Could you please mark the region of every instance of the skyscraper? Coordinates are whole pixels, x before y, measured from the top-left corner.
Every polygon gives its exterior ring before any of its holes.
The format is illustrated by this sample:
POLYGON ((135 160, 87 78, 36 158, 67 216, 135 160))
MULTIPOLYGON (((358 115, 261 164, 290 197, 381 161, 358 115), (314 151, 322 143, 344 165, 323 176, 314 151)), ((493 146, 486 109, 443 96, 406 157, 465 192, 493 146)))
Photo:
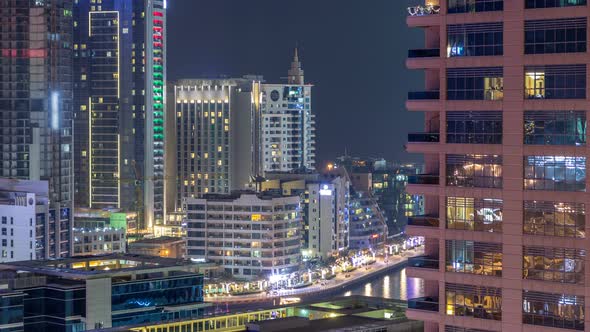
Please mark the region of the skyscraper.
POLYGON ((587 285, 590 281, 587 236, 590 226, 585 211, 588 200, 587 158, 589 154, 586 127, 589 108, 588 73, 588 20, 590 13, 586 0, 557 1, 549 0, 481 0, 459 1, 447 0, 409 8, 408 26, 425 28, 425 49, 409 51, 408 68, 425 70, 425 91, 408 93, 407 108, 411 111, 426 111, 425 133, 409 134, 408 152, 425 154, 425 174, 409 177, 408 192, 425 195, 425 216, 410 218, 406 233, 426 237, 426 256, 410 260, 407 276, 425 279, 426 298, 409 299, 407 317, 425 321, 425 331, 525 331, 590 330, 587 312, 589 308, 587 285))
POLYGON ((42 180, 48 182, 49 213, 46 218, 37 218, 36 225, 39 230, 43 230, 42 237, 36 244, 37 258, 54 258, 67 256, 71 253, 72 203, 73 197, 72 148, 72 0, 20 1, 5 1, 0 1, 0 110, 1 117, 0 122, 0 177, 24 180, 42 180))
POLYGON ((136 0, 130 1, 116 0, 97 2, 90 0, 79 0, 74 8, 75 130, 76 206, 100 209, 106 208, 139 213, 140 228, 149 229, 164 220, 164 116, 166 65, 166 9, 164 0, 136 0))
POLYGON ((300 169, 315 169, 315 116, 312 112, 311 101, 311 95, 312 85, 304 83, 304 74, 296 49, 294 58, 288 74, 288 84, 262 84, 262 96, 260 130, 260 149, 259 153, 261 172, 282 172, 300 169))
POLYGON ((175 83, 171 92, 168 117, 170 125, 167 134, 170 151, 174 149, 176 153, 170 153, 177 158, 168 158, 168 162, 175 162, 169 166, 170 174, 175 174, 169 183, 167 191, 171 196, 175 196, 174 207, 182 208, 182 198, 199 198, 208 193, 228 194, 232 191, 244 189, 256 173, 254 149, 255 131, 255 114, 259 113, 260 86, 261 76, 233 79, 210 79, 182 80, 175 83))

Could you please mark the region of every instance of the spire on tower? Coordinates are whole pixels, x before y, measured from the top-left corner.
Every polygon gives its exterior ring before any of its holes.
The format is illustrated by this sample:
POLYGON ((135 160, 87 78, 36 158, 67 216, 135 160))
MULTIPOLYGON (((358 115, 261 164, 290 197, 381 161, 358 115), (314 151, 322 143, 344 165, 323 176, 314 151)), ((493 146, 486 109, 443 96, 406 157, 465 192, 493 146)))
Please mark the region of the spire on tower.
POLYGON ((293 60, 291 64, 291 68, 288 72, 288 82, 289 84, 298 85, 303 85, 304 83, 304 72, 302 68, 301 61, 300 63, 298 52, 298 48, 296 47, 295 49, 294 56, 293 60))

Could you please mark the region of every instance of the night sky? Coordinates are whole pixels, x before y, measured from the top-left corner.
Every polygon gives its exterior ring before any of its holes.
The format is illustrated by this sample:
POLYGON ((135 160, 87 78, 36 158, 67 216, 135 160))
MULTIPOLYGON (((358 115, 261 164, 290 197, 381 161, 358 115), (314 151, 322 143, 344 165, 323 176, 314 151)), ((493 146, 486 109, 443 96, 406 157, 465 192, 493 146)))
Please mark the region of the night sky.
POLYGON ((238 77, 247 74, 260 74, 270 83, 283 82, 292 59, 294 46, 298 43, 307 82, 315 85, 313 93, 313 110, 316 115, 318 161, 330 159, 343 154, 346 147, 351 155, 366 157, 383 157, 393 161, 418 160, 419 156, 405 153, 403 147, 409 131, 422 131, 423 116, 418 112, 407 112, 404 107, 407 90, 423 90, 422 75, 417 71, 405 70, 405 59, 409 48, 423 47, 422 32, 418 29, 408 29, 405 23, 406 9, 411 0, 168 0, 168 79, 228 76, 238 77))

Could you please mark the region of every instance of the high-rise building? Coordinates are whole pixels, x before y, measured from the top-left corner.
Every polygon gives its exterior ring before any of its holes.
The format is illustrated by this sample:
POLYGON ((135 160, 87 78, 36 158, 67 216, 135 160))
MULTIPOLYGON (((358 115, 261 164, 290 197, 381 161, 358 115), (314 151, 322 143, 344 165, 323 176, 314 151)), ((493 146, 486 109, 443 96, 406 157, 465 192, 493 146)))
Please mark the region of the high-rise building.
POLYGON ((182 80, 175 83, 169 97, 171 101, 168 105, 168 120, 171 125, 167 129, 167 144, 172 158, 167 158, 169 173, 177 175, 169 177, 167 191, 172 209, 181 210, 183 198, 198 198, 208 193, 227 194, 235 190, 244 189, 256 173, 254 156, 255 124, 255 115, 259 109, 260 82, 262 78, 254 76, 236 79, 214 79, 182 80))
POLYGON ((425 331, 543 331, 590 330, 588 319, 587 285, 590 281, 587 234, 590 230, 584 207, 589 201, 586 171, 589 152, 587 142, 587 115, 590 110, 588 83, 588 37, 588 21, 590 13, 586 0, 557 1, 549 0, 506 0, 430 1, 426 5, 409 8, 408 26, 424 28, 425 49, 409 50, 408 68, 425 70, 425 90, 408 94, 407 108, 411 111, 426 111, 424 133, 410 134, 407 151, 424 155, 426 173, 409 177, 408 192, 425 195, 424 209, 428 217, 412 219, 406 230, 409 235, 426 237, 425 257, 412 259, 406 275, 425 279, 425 298, 409 299, 407 318, 425 321, 425 331))
POLYGON ((292 172, 283 173, 267 173, 266 180, 260 183, 260 190, 280 192, 284 195, 298 195, 301 199, 301 210, 302 220, 301 241, 302 255, 304 259, 321 258, 325 259, 348 248, 349 238, 349 215, 350 181, 345 174, 296 173, 292 172))
POLYGON ((290 71, 288 73, 288 84, 262 84, 261 113, 259 144, 260 148, 258 152, 260 161, 260 173, 273 172, 282 172, 300 169, 315 169, 315 116, 312 112, 311 99, 312 85, 305 83, 303 70, 296 50, 290 71))
POLYGON ((187 237, 187 258, 204 259, 222 266, 227 274, 235 277, 253 279, 263 275, 285 275, 298 270, 301 262, 301 248, 300 235, 301 229, 300 196, 290 196, 274 195, 267 193, 257 194, 253 192, 235 192, 229 195, 207 195, 203 198, 186 198, 185 202, 187 237))
POLYGON ((45 220, 37 220, 38 225, 46 230, 42 239, 36 244, 39 254, 36 258, 56 258, 68 256, 71 252, 72 204, 73 199, 72 130, 72 0, 49 0, 45 1, 4 1, 0 2, 0 69, 0 150, 0 177, 23 180, 40 180, 48 182, 47 201, 49 209, 45 220))
POLYGON ((75 181, 76 207, 99 209, 117 209, 138 214, 140 228, 149 229, 164 222, 164 115, 166 68, 166 0, 136 0, 130 1, 116 0, 97 2, 93 0, 78 0, 74 9, 74 87, 75 141, 74 155, 76 174, 75 181))

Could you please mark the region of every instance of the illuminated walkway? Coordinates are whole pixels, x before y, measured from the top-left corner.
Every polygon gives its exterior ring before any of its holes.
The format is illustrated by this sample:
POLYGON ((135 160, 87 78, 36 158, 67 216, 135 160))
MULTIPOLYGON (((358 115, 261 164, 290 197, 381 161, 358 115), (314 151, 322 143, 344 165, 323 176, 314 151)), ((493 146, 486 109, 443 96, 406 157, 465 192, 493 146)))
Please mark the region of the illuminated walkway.
POLYGON ((263 301, 267 301, 273 298, 298 295, 304 296, 307 294, 316 294, 321 291, 327 291, 339 287, 343 287, 351 283, 358 282, 358 277, 365 277, 380 273, 385 269, 389 269, 402 263, 406 262, 409 257, 419 256, 423 254, 423 246, 414 250, 405 252, 400 256, 390 256, 386 264, 381 258, 377 258, 377 262, 369 266, 369 270, 363 267, 347 273, 339 273, 334 279, 324 281, 305 288, 286 290, 280 290, 278 295, 272 296, 268 295, 264 292, 248 295, 226 296, 217 296, 205 297, 204 301, 218 303, 245 303, 263 301), (349 275, 348 279, 345 275, 349 275))

